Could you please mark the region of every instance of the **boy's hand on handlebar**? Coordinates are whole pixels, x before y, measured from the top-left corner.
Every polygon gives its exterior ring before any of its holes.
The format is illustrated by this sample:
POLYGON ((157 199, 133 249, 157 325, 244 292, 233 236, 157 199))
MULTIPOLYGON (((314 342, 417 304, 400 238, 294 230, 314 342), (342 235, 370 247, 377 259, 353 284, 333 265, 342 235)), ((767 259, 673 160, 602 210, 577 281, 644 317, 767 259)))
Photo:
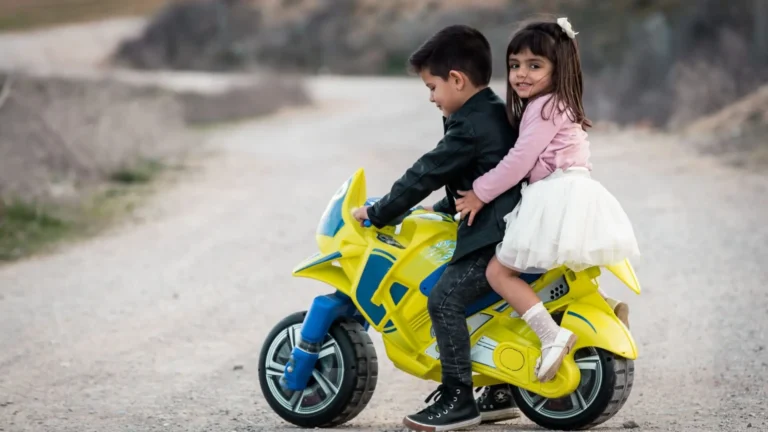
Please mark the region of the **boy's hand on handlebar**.
POLYGON ((457 212, 461 213, 461 219, 464 219, 468 217, 468 226, 471 226, 477 213, 484 207, 485 203, 478 198, 474 192, 471 190, 469 191, 457 191, 457 193, 463 197, 456 200, 456 208, 457 212))
POLYGON ((352 211, 352 215, 356 221, 357 220, 360 224, 360 226, 364 226, 364 221, 369 220, 368 214, 368 210, 371 206, 363 206, 365 207, 360 207, 355 209, 352 211))

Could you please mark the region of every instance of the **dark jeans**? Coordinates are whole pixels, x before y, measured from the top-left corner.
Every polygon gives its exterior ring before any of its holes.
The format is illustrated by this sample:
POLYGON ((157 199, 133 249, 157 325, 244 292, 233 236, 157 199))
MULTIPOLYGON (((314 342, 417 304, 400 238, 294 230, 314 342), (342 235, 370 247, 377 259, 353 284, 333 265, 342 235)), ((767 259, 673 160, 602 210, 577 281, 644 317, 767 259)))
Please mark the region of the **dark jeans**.
POLYGON ((431 318, 439 350, 442 369, 442 383, 454 386, 472 386, 472 376, 470 354, 470 342, 465 313, 465 308, 493 290, 486 279, 486 269, 495 252, 495 244, 471 253, 448 266, 430 293, 428 300, 428 311, 431 318))

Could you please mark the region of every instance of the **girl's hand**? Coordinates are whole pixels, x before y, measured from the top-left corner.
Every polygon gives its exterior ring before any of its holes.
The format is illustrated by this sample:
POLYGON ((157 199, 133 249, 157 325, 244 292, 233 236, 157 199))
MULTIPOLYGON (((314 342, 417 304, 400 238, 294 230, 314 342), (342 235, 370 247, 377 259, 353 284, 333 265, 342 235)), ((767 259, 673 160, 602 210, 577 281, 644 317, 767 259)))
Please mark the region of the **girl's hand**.
POLYGON ((363 224, 365 220, 369 220, 368 213, 368 208, 371 206, 365 206, 363 207, 357 208, 352 211, 352 215, 360 224, 360 226, 364 226, 363 224))
POLYGON ((473 191, 458 191, 456 192, 463 197, 457 200, 456 201, 456 210, 461 213, 461 219, 465 219, 468 214, 468 226, 471 226, 476 214, 481 210, 485 203, 480 200, 473 191))

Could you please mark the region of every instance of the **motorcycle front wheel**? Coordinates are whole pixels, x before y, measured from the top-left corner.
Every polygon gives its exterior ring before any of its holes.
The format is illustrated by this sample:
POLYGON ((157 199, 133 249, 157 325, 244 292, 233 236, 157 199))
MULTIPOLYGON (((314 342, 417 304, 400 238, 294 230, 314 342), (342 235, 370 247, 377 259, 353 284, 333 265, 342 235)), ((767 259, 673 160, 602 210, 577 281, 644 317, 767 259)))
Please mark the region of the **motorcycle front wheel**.
POLYGON ((283 388, 279 382, 292 351, 299 339, 306 311, 292 314, 277 324, 268 335, 262 347, 259 363, 259 379, 262 392, 270 407, 283 419, 297 426, 306 428, 333 427, 346 423, 358 415, 370 401, 377 383, 378 367, 376 352, 370 337, 360 323, 352 319, 340 319, 333 324, 323 343, 317 362, 306 387, 303 391, 291 391, 283 388))

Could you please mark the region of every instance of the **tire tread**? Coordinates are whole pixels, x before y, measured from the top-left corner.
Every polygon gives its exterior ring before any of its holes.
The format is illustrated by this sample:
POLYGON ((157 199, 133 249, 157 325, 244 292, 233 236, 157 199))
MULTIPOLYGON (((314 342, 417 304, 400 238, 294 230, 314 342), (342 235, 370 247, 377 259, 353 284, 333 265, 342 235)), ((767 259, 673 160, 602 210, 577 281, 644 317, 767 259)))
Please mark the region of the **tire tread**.
POLYGON ((322 426, 328 428, 343 424, 353 419, 365 408, 372 397, 378 380, 378 361, 373 343, 365 329, 356 321, 352 319, 346 319, 338 323, 347 334, 355 349, 357 380, 352 397, 340 414, 332 420, 322 426))
POLYGON ((618 413, 627 401, 632 389, 634 378, 634 364, 633 360, 627 359, 611 354, 614 359, 614 371, 616 378, 616 382, 613 387, 613 394, 605 410, 592 422, 580 429, 590 429, 609 420, 618 413))
POLYGON ((351 318, 342 318, 333 323, 330 331, 335 334, 338 342, 343 345, 346 368, 344 382, 344 394, 337 395, 340 399, 331 412, 327 412, 318 418, 295 418, 286 412, 273 397, 267 395, 268 390, 264 371, 268 342, 278 334, 281 328, 290 324, 303 322, 306 316, 306 310, 289 315, 276 325, 267 337, 262 349, 259 362, 259 376, 262 392, 273 410, 286 421, 302 428, 328 428, 338 426, 355 418, 367 405, 370 401, 376 388, 378 377, 378 361, 374 345, 369 335, 359 322, 351 318))

